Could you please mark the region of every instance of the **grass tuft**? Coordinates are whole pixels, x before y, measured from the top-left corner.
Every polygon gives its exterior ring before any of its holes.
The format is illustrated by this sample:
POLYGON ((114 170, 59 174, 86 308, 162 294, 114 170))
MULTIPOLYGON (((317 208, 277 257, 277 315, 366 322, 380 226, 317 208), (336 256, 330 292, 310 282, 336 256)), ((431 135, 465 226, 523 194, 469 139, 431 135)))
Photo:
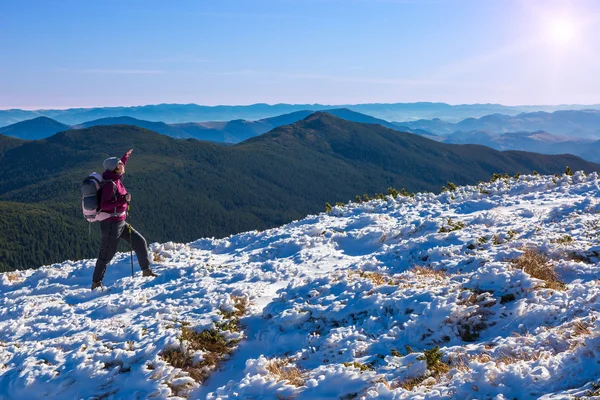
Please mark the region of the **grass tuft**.
POLYGON ((351 271, 349 274, 350 276, 357 275, 363 278, 371 280, 376 286, 386 285, 391 284, 396 284, 390 277, 383 274, 379 272, 365 271, 351 271))
POLYGON ((225 337, 217 329, 205 330, 201 332, 197 332, 189 328, 184 326, 180 338, 181 346, 177 348, 167 349, 161 353, 161 358, 174 367, 182 370, 188 373, 191 378, 198 382, 203 382, 208 378, 210 371, 216 367, 220 361, 229 356, 238 342, 236 341, 227 341, 225 337), (194 363, 194 353, 199 350, 203 352, 203 360, 198 363, 194 363), (187 343, 187 349, 183 351, 183 342, 187 343))
POLYGON ((221 331, 239 332, 240 327, 239 318, 247 313, 248 301, 246 297, 232 297, 234 304, 235 311, 219 311, 223 317, 223 322, 215 323, 215 329, 206 330, 198 332, 190 328, 186 322, 180 322, 181 328, 181 335, 179 336, 180 346, 176 348, 167 349, 161 352, 160 357, 174 367, 188 373, 191 378, 200 383, 206 381, 211 371, 217 367, 221 361, 229 357, 240 340, 227 340, 221 331), (202 351, 202 361, 196 363, 194 355, 198 351, 202 351))
POLYGON ((293 363, 289 357, 285 359, 274 359, 269 362, 267 366, 267 370, 274 376, 275 376, 278 382, 283 381, 287 381, 291 385, 298 387, 303 386, 305 382, 305 377, 306 373, 295 365, 293 363))
POLYGON ((9 282, 16 282, 22 280, 21 274, 17 272, 8 272, 4 274, 7 278, 9 282))
POLYGON ((428 379, 424 376, 408 379, 400 383, 399 387, 400 387, 408 391, 411 391, 417 387, 426 379, 428 379))
POLYGON ((446 224, 447 225, 442 226, 438 232, 441 233, 446 233, 463 229, 466 225, 461 221, 458 221, 454 222, 451 218, 448 218, 446 224))
POLYGON ((433 278, 437 279, 442 280, 447 278, 447 274, 446 271, 440 270, 436 270, 429 267, 420 266, 416 266, 410 270, 412 272, 417 275, 433 278))
POLYGON ((514 267, 527 273, 534 278, 539 279, 545 282, 545 287, 550 289, 559 290, 564 290, 566 287, 565 283, 560 280, 549 259, 547 256, 536 249, 529 248, 520 256, 512 261, 514 267))
POLYGON ((436 377, 442 374, 449 372, 450 368, 447 364, 441 361, 443 354, 439 349, 439 346, 437 346, 428 350, 424 350, 423 355, 417 358, 419 360, 425 360, 427 363, 427 369, 436 377))
POLYGON ((355 362, 344 362, 343 365, 347 367, 354 367, 360 369, 362 373, 363 372, 369 371, 373 369, 371 366, 354 361, 355 362))

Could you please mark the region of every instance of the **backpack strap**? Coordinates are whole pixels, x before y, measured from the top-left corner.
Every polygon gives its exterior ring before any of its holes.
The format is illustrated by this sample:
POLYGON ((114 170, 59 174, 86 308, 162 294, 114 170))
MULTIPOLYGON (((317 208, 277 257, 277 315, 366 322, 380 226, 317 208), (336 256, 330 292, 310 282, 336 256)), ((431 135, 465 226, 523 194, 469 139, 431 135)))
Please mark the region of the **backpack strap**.
POLYGON ((113 194, 112 196, 113 200, 116 200, 117 188, 117 186, 114 180, 103 180, 100 184, 101 190, 107 182, 109 182, 113 184, 113 194))

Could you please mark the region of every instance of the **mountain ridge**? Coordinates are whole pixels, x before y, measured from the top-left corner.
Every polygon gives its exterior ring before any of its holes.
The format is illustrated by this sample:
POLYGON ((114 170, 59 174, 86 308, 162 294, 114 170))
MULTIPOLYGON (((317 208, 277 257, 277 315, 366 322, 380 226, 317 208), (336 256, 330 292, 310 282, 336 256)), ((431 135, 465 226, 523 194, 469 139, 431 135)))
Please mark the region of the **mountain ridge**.
POLYGON ((600 139, 600 110, 561 110, 550 113, 542 111, 527 113, 521 113, 515 116, 499 114, 488 115, 478 118, 468 118, 456 123, 449 122, 439 119, 398 122, 393 123, 399 126, 406 126, 412 129, 421 129, 439 135, 447 135, 457 131, 463 131, 484 130, 499 133, 521 131, 534 131, 543 130, 554 134, 575 137, 600 139))
POLYGON ((100 118, 121 116, 125 115, 144 120, 172 123, 194 121, 248 119, 255 120, 306 109, 314 111, 339 108, 347 108, 389 121, 410 120, 439 117, 457 122, 467 117, 477 117, 498 112, 502 112, 513 115, 534 110, 551 111, 561 109, 576 109, 587 108, 600 109, 600 105, 568 105, 506 106, 498 104, 472 104, 450 105, 446 103, 418 102, 416 103, 380 103, 331 105, 315 104, 292 104, 280 103, 271 105, 263 103, 241 106, 203 106, 195 104, 167 104, 121 107, 76 108, 61 110, 50 109, 29 111, 17 109, 7 110, 0 110, 0 126, 8 125, 38 116, 45 116, 56 119, 65 124, 73 125, 100 118))
POLYGON ((49 136, 61 131, 71 129, 70 125, 63 124, 50 118, 44 116, 40 116, 29 120, 23 121, 4 127, 0 127, 0 134, 7 136, 11 136, 26 140, 31 140, 49 136))
POLYGON ((470 184, 489 179, 493 173, 562 173, 568 164, 573 170, 598 171, 600 166, 573 156, 550 156, 516 151, 500 152, 483 146, 442 144, 410 133, 402 133, 374 124, 353 123, 328 114, 319 113, 232 146, 189 139, 176 139, 141 128, 125 125, 99 126, 78 130, 65 131, 43 140, 23 142, 3 153, 0 174, 0 204, 12 213, 0 213, 0 221, 6 229, 0 232, 0 268, 54 262, 60 257, 74 259, 91 256, 96 253, 97 231, 88 238, 88 227, 81 216, 79 190, 82 178, 101 167, 103 158, 118 156, 130 148, 135 148, 125 176, 125 185, 133 196, 134 225, 151 241, 187 241, 206 236, 222 237, 238 232, 277 226, 321 210, 325 203, 347 202, 362 194, 374 195, 391 187, 413 191, 437 191, 449 181, 458 184, 470 184), (68 247, 70 254, 57 253, 56 239, 68 247), (53 225, 37 219, 36 212, 58 222, 53 225), (26 220, 33 229, 22 230, 20 221, 26 220), (40 250, 31 254, 23 250, 32 246, 40 250))
MULTIPOLYGON (((90 121, 71 126, 65 125, 46 117, 40 117, 15 124, 2 128, 11 136, 27 139, 42 139, 58 132, 70 129, 81 129, 103 125, 120 125, 124 124, 141 127, 147 129, 176 138, 191 138, 226 143, 238 143, 251 137, 265 133, 279 126, 289 124, 300 120, 313 113, 313 111, 303 110, 292 113, 251 121, 241 119, 228 121, 217 121, 191 122, 171 124, 142 120, 128 116, 108 117, 90 121), (42 134, 28 132, 33 130, 35 132, 41 118, 48 124, 53 124, 57 129, 48 129, 42 134)), ((327 112, 355 122, 374 123, 397 130, 402 129, 386 121, 345 109, 332 109, 327 112)))

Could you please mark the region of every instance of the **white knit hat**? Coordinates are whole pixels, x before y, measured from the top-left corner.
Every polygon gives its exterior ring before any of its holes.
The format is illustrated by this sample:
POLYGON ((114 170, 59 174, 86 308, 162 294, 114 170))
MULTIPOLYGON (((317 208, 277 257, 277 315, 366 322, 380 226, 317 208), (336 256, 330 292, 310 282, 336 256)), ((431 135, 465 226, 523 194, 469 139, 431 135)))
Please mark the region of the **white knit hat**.
POLYGON ((117 167, 117 166, 120 161, 121 160, 117 157, 111 157, 104 160, 103 165, 106 171, 114 171, 117 167))

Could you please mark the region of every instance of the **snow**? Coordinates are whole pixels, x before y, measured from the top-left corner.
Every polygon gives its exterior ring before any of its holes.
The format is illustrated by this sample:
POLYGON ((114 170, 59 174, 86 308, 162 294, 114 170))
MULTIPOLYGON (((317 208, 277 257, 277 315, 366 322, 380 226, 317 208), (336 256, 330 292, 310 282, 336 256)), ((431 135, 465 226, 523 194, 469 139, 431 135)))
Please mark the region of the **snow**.
MULTIPOLYGON (((597 175, 578 172, 571 176, 525 176, 506 178, 439 194, 425 193, 343 206, 275 229, 242 233, 223 239, 202 239, 188 244, 168 243, 151 245, 159 278, 129 277, 129 254, 118 254, 107 271, 105 291, 89 291, 95 260, 74 261, 0 275, 0 398, 137 399, 153 398, 244 399, 444 399, 558 399, 597 395, 600 366, 600 286, 598 282, 600 189, 597 175), (231 344, 234 352, 211 371, 207 381, 201 382, 162 359, 164 351, 190 345, 181 339, 183 325, 197 332, 216 328, 231 344), (544 282, 515 267, 513 261, 529 248, 545 254, 565 286, 563 290, 546 288, 544 282), (236 311, 236 298, 250 301, 238 331, 223 328, 224 314, 236 311), (276 360, 298 368, 301 383, 272 371, 276 360), (436 346, 447 369, 435 374, 424 356, 436 346)), ((194 352, 195 364, 208 357, 203 350, 194 352)))

